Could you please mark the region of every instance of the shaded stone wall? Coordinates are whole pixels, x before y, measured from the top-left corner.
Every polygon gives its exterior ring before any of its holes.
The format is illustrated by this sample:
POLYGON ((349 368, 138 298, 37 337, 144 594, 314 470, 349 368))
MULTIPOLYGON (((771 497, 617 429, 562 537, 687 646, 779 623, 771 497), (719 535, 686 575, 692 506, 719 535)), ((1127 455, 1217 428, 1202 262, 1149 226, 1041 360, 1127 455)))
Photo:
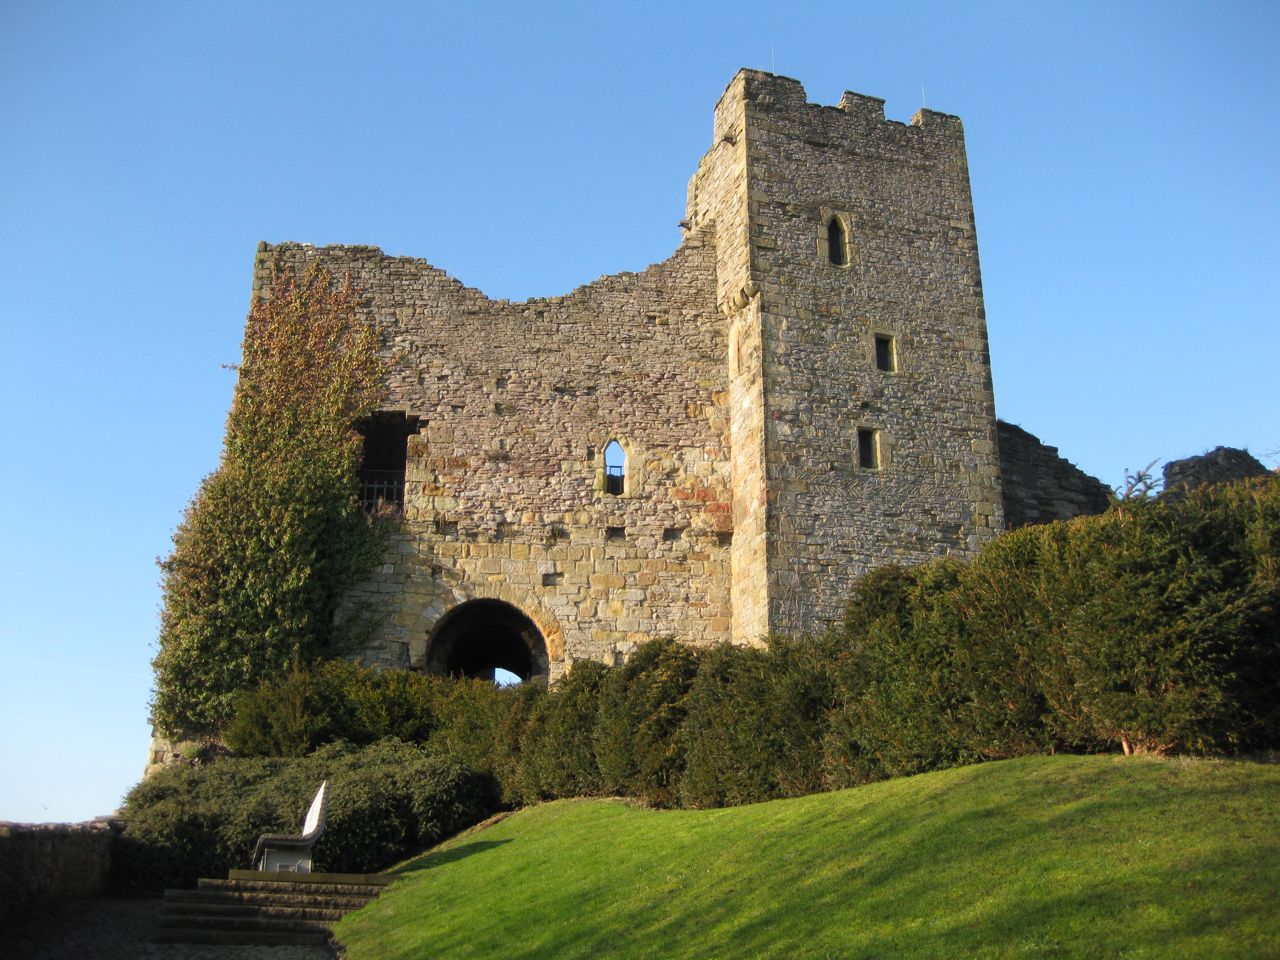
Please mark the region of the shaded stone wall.
POLYGON ((1003 481, 1004 515, 1008 529, 1105 512, 1110 502, 1111 490, 1098 480, 1080 470, 1059 455, 1056 447, 1048 446, 1026 430, 1003 421, 998 421, 999 460, 1003 481))
POLYGON ((36 824, 0 823, 0 921, 21 916, 34 909, 42 909, 65 901, 96 895, 106 888, 110 868, 113 827, 108 819, 69 824, 36 824))
POLYGON ((1230 482, 1269 474, 1268 468, 1245 450, 1219 446, 1207 453, 1166 463, 1163 469, 1164 494, 1176 497, 1201 485, 1230 482))

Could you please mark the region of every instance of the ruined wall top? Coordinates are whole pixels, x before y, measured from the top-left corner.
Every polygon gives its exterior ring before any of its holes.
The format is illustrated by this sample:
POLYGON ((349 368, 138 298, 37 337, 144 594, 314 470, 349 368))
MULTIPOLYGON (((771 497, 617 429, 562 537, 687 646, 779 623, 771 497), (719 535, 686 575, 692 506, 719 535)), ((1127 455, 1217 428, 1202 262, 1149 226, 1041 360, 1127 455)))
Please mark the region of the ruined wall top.
POLYGON ((1044 444, 1031 433, 1013 424, 997 420, 999 459, 1001 472, 1005 521, 1007 528, 1013 529, 1030 524, 1045 523, 1106 512, 1111 500, 1111 489, 1058 454, 1058 448, 1044 444))
POLYGON ((1202 485, 1229 482, 1267 475, 1268 469, 1246 450, 1219 446, 1204 454, 1167 462, 1163 469, 1164 490, 1166 495, 1179 496, 1202 485))

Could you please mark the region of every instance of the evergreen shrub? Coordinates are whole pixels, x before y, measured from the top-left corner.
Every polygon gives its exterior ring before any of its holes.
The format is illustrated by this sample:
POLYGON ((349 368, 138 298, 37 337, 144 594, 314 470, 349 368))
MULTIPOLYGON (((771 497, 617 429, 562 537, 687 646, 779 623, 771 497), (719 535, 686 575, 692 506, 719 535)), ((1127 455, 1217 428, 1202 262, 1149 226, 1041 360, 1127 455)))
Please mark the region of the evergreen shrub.
POLYGON ((512 778, 512 765, 518 762, 519 745, 503 743, 503 732, 519 730, 530 700, 542 692, 537 684, 500 687, 489 681, 477 679, 427 677, 436 727, 426 742, 432 752, 493 774, 503 779, 504 784, 512 778))
POLYGON ((687 761, 681 782, 681 800, 686 807, 732 805, 813 793, 823 788, 823 747, 835 694, 834 662, 840 657, 840 644, 829 634, 797 639, 773 637, 765 649, 722 645, 701 653, 683 728, 687 761))
POLYGON ((770 709, 777 727, 778 749, 774 762, 773 773, 782 796, 804 796, 827 788, 824 752, 832 714, 835 708, 840 664, 846 656, 845 646, 836 630, 828 630, 814 635, 792 638, 781 636, 770 638, 768 645, 770 672, 770 709))
POLYGON ((393 739, 360 748, 344 743, 332 743, 303 758, 225 758, 204 766, 174 765, 138 784, 127 796, 124 810, 125 828, 113 852, 112 881, 117 890, 146 890, 191 885, 198 877, 224 877, 230 868, 248 868, 257 837, 264 832, 296 832, 322 779, 331 780, 331 798, 325 829, 313 852, 315 869, 339 872, 376 872, 486 817, 498 808, 497 788, 491 777, 451 760, 429 756, 422 748, 393 739))
POLYGON ((363 744, 393 734, 496 777, 507 803, 609 793, 638 797, 657 805, 715 806, 792 796, 971 762, 1058 751, 1227 752, 1280 746, 1280 559, 1280 481, 1263 480, 1194 492, 1181 501, 1128 501, 1102 516, 1021 529, 998 538, 969 560, 942 559, 911 568, 880 567, 859 580, 842 623, 810 638, 772 638, 765 648, 724 646, 698 652, 671 639, 642 644, 620 668, 581 662, 549 689, 534 685, 500 689, 488 682, 369 670, 335 661, 285 675, 241 696, 226 739, 237 752, 292 757, 336 737, 363 744))
POLYGON ((837 670, 838 702, 826 740, 828 783, 840 787, 886 777, 908 775, 975 759, 964 747, 959 732, 959 714, 970 691, 956 670, 956 649, 960 641, 959 623, 948 600, 959 573, 955 561, 942 560, 912 568, 886 566, 870 572, 858 582, 843 627, 846 650, 837 670))
POLYGON ((781 733, 791 719, 777 715, 773 697, 772 658, 767 650, 722 644, 702 653, 689 694, 683 733, 686 762, 680 784, 680 798, 683 806, 702 807, 733 805, 763 801, 785 795, 776 772, 785 750, 781 733))
POLYGON ((523 772, 528 761, 530 739, 526 732, 533 716, 539 712, 548 695, 546 686, 541 683, 523 683, 502 690, 503 697, 500 701, 494 738, 486 769, 490 770, 500 785, 504 802, 513 806, 524 804, 523 772))
POLYGON ((544 692, 537 684, 502 689, 485 680, 442 677, 407 671, 380 671, 339 660, 329 660, 261 682, 255 690, 239 692, 234 702, 234 713, 223 735, 229 747, 242 756, 305 756, 321 744, 342 740, 361 745, 389 737, 422 744, 432 753, 497 776, 504 784, 514 779, 518 755, 518 732, 529 704, 544 692))
POLYGON ((842 627, 845 652, 835 658, 840 693, 827 735, 827 783, 838 786, 980 760, 1056 751, 1215 752, 1273 748, 1280 740, 1280 632, 1276 615, 1280 600, 1280 481, 1266 479, 1200 489, 1180 500, 1142 500, 1120 504, 1106 514, 1022 529, 996 539, 968 562, 942 560, 909 569, 883 567, 861 578, 842 627))
POLYGON ((1101 746, 1120 745, 1126 753, 1181 751, 1199 753, 1273 747, 1280 738, 1275 699, 1280 690, 1280 632, 1276 615, 1280 596, 1280 481, 1263 478, 1243 483, 1202 488, 1183 499, 1146 501, 1096 517, 1044 529, 1043 540, 1053 578, 1043 587, 1044 619, 1056 626, 1036 663, 1045 695, 1053 707, 1049 722, 1061 741, 1091 740, 1101 746))
POLYGON ((689 690, 698 667, 695 651, 673 639, 663 638, 638 646, 624 665, 610 670, 601 688, 595 731, 596 756, 601 776, 601 787, 608 793, 639 797, 656 806, 672 806, 677 800, 680 777, 685 765, 683 732, 689 690))
POLYGON ((305 756, 321 745, 341 739, 360 745, 390 736, 410 742, 426 742, 436 724, 433 708, 433 678, 405 671, 373 671, 342 660, 327 660, 304 669, 297 666, 279 678, 264 680, 256 689, 237 692, 233 715, 222 736, 235 753, 246 756, 305 756))
POLYGON ((570 797, 598 795, 602 790, 600 770, 596 759, 594 733, 599 706, 601 687, 610 669, 594 661, 580 661, 575 663, 568 674, 551 687, 531 711, 521 733, 518 796, 524 802, 570 797))

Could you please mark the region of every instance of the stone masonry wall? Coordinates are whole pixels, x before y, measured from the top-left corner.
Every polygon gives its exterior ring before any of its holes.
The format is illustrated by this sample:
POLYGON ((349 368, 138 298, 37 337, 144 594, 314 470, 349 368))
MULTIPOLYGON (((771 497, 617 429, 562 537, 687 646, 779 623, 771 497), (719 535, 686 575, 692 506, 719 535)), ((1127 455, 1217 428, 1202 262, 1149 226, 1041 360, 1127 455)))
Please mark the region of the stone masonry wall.
POLYGON ((962 128, 958 118, 922 110, 909 125, 884 121, 882 100, 848 93, 836 108, 806 103, 803 86, 793 80, 745 70, 739 77, 748 174, 750 287, 758 290, 762 343, 770 629, 796 633, 840 617, 854 580, 871 567, 890 561, 913 563, 943 554, 971 554, 1003 528, 994 410, 977 245, 962 128), (827 223, 837 215, 848 232, 848 265, 829 261, 827 223), (859 427, 878 431, 880 469, 862 469, 857 460, 859 427), (884 372, 875 365, 875 334, 892 336, 897 370, 884 372))
POLYGON ((1039 439, 1016 425, 998 421, 999 450, 1003 487, 1005 521, 1008 530, 1035 523, 1044 523, 1105 512, 1109 505, 1111 492, 1105 485, 1058 455, 1057 448, 1043 444, 1039 439))
POLYGON ((110 867, 113 827, 107 819, 81 823, 27 824, 0 822, 0 923, 26 914, 33 909, 43 909, 67 901, 99 894, 106 888, 110 867))
POLYGON ((733 536, 731 554, 732 641, 751 644, 769 632, 768 601, 764 427, 761 324, 758 293, 751 279, 749 261, 746 142, 743 132, 745 73, 739 73, 722 96, 714 115, 713 144, 700 163, 688 189, 686 230, 713 231, 716 238, 717 306, 724 318, 727 340, 726 371, 730 381, 729 410, 732 469, 733 536))
POLYGON ((363 659, 384 666, 428 668, 430 638, 455 607, 471 600, 504 600, 529 616, 545 640, 552 678, 583 657, 615 663, 644 639, 671 634, 689 643, 755 642, 771 631, 800 632, 840 617, 854 579, 877 564, 972 553, 1005 526, 981 280, 962 126, 956 117, 922 110, 909 125, 884 121, 883 100, 847 93, 836 108, 810 104, 795 80, 744 69, 734 77, 715 108, 712 143, 689 183, 684 242, 669 259, 644 271, 602 278, 567 295, 523 302, 492 301, 421 260, 388 256, 371 247, 261 246, 254 287, 261 292, 274 259, 299 271, 316 260, 367 292, 366 320, 379 325, 390 372, 387 408, 418 419, 409 443, 404 518, 378 573, 349 597, 348 610, 371 609, 383 623, 363 659), (603 451, 612 438, 627 451, 624 495, 606 492, 603 451), (836 216, 848 233, 848 263, 830 263, 827 225, 836 216), (876 430, 877 466, 859 465, 859 430, 876 430), (893 370, 877 368, 876 335, 892 338, 893 370))
POLYGON ((1247 451, 1236 448, 1220 446, 1204 454, 1167 462, 1163 468, 1164 493, 1169 496, 1178 497, 1202 485, 1236 481, 1268 474, 1267 468, 1247 451))
POLYGON ((699 645, 729 639, 732 505, 725 331, 716 303, 715 248, 707 231, 694 231, 671 258, 642 272, 605 277, 564 296, 522 302, 492 301, 420 260, 386 256, 373 247, 262 246, 254 286, 261 289, 273 257, 297 270, 319 260, 337 277, 348 275, 369 297, 367 318, 380 326, 390 373, 387 408, 419 417, 419 435, 410 438, 404 520, 377 575, 350 598, 378 613, 384 625, 363 659, 385 666, 425 667, 428 641, 444 613, 468 599, 506 600, 532 619, 547 643, 552 678, 583 657, 614 663, 642 640, 669 634, 699 645), (603 452, 613 438, 627 451, 624 495, 605 493, 603 452))

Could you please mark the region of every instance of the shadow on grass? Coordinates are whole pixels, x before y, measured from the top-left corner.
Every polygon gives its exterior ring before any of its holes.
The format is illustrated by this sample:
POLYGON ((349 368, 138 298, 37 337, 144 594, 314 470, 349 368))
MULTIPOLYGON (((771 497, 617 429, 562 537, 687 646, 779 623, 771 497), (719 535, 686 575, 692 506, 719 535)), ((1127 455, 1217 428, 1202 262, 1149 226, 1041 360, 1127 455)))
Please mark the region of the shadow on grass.
POLYGON ((892 816, 879 812, 838 832, 819 831, 828 849, 821 855, 808 838, 816 822, 799 821, 758 840, 774 847, 766 874, 745 865, 736 879, 754 895, 705 897, 706 890, 685 891, 683 881, 643 902, 603 903, 597 911, 615 923, 548 930, 535 947, 507 952, 508 958, 646 956, 646 944, 671 944, 671 956, 775 957, 810 956, 876 958, 932 956, 1078 958, 1135 954, 1154 956, 1266 956, 1277 944, 1266 889, 1274 887, 1277 873, 1255 850, 1269 828, 1250 841, 1238 840, 1248 828, 1238 786, 1226 784, 1199 798, 1196 812, 1178 814, 1186 800, 1157 779, 1095 769, 1004 785, 1007 792, 989 793, 971 774, 923 795, 892 797, 892 816), (1167 838, 1151 837, 1146 825, 1153 819, 1174 831, 1211 816, 1237 824, 1208 851, 1183 851, 1167 838), (695 912, 680 902, 688 891, 701 899, 695 912), (794 862, 778 853, 779 846, 800 853, 794 862), (811 877, 812 865, 825 863, 829 869, 811 877), (829 868, 844 858, 848 871, 829 868), (953 893, 967 890, 969 902, 953 893))
POLYGON ((444 850, 427 854, 395 871, 395 876, 408 877, 427 870, 437 868, 512 842, 509 838, 500 840, 477 840, 444 850))
MULTIPOLYGON (((587 960, 594 957, 749 958, 753 960, 935 958, 1082 960, 1124 956, 1205 958, 1279 956, 1273 891, 1280 888, 1277 816, 1260 792, 1276 775, 1227 764, 1036 760, 961 769, 930 779, 883 784, 866 803, 859 794, 803 799, 798 805, 722 811, 705 821, 678 814, 657 832, 630 817, 591 831, 571 818, 559 844, 541 848, 537 833, 516 851, 431 879, 448 903, 390 949, 369 956, 407 959, 424 955, 525 960, 587 960), (514 877, 538 879, 512 897, 514 877)), ((408 870, 427 869, 507 841, 479 841, 415 861, 408 870)))

